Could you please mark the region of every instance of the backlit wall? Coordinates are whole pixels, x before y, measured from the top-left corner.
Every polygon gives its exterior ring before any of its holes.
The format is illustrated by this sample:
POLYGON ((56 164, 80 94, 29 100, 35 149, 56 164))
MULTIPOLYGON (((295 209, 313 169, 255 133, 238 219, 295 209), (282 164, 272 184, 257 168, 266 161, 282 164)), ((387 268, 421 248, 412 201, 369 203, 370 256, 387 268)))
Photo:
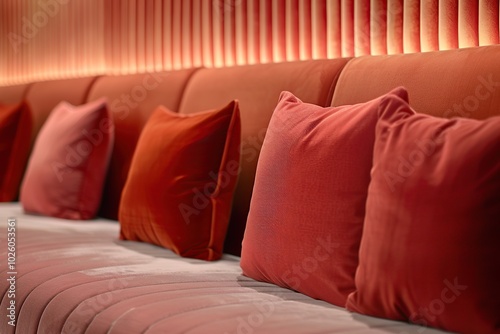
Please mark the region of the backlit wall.
POLYGON ((215 67, 260 63, 357 56, 369 54, 393 54, 459 48, 499 43, 499 0, 493 0, 424 0, 351 1, 341 0, 1 0, 0 5, 0 85, 13 84, 53 78, 83 76, 108 73, 130 73, 167 70, 202 66, 215 67))

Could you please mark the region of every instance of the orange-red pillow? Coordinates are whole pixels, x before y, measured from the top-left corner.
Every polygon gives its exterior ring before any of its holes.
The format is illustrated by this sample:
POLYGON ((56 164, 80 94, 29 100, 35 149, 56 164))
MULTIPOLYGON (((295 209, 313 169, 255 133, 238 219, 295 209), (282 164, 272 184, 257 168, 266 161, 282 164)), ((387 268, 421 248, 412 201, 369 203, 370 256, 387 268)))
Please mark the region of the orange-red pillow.
POLYGON ((408 106, 402 106, 395 115, 384 114, 377 126, 374 150, 374 163, 367 201, 365 225, 360 250, 360 262, 355 281, 357 290, 349 296, 347 306, 350 310, 374 316, 400 320, 462 333, 500 333, 500 116, 482 121, 456 118, 449 120, 421 114, 414 114, 408 106))
POLYGON ((20 200, 26 212, 68 219, 89 219, 94 217, 99 207, 102 194, 102 189, 111 153, 114 136, 114 130, 112 118, 105 99, 100 99, 81 106, 74 106, 66 102, 59 103, 52 111, 38 134, 28 165, 21 189, 20 200))
POLYGON ((398 88, 383 96, 368 102, 357 105, 325 108, 302 102, 288 91, 282 94, 272 117, 260 154, 251 204, 242 247, 241 266, 245 275, 260 281, 270 282, 343 307, 349 293, 354 290, 354 276, 358 261, 358 251, 362 233, 366 199, 369 182, 376 123, 380 112, 386 109, 393 109, 400 99, 408 99, 405 88, 398 88))
POLYGON ((29 155, 31 142, 32 121, 29 107, 25 102, 13 105, 0 105, 0 202, 7 202, 16 200, 19 192, 20 185, 26 166, 29 155))
POLYGON ((216 260, 220 258, 230 216, 233 193, 239 170, 240 121, 238 102, 234 101, 222 109, 209 111, 188 115, 174 113, 162 106, 158 107, 149 119, 142 132, 137 145, 120 202, 119 219, 121 226, 120 239, 149 242, 172 250, 181 256, 209 260, 216 260))

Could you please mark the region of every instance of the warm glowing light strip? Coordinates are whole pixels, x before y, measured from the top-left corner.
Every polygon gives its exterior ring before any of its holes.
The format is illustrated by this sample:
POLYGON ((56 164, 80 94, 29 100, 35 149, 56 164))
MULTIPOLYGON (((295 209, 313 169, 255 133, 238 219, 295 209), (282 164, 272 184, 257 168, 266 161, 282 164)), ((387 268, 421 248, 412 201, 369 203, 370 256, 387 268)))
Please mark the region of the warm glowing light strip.
POLYGON ((0 85, 11 85, 40 80, 106 74, 121 74, 169 70, 193 67, 220 67, 250 64, 328 58, 434 51, 499 43, 499 0, 258 0, 55 0, 33 1, 1 0, 0 6, 0 85))

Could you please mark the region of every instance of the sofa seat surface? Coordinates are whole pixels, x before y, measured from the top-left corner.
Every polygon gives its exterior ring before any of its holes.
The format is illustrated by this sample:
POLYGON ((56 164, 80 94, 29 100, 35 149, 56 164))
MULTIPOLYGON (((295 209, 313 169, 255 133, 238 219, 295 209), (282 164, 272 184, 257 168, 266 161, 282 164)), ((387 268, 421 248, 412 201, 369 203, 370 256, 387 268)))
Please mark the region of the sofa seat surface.
POLYGON ((7 259, 6 237, 9 217, 15 219, 15 245, 16 249, 14 291, 6 279, 13 276, 7 273, 6 261, 2 260, 0 289, 2 295, 0 333, 240 333, 423 333, 443 333, 434 329, 350 313, 346 310, 292 291, 242 276, 238 257, 226 254, 221 261, 212 262, 183 258, 166 249, 143 243, 118 240, 119 224, 115 221, 100 219, 88 221, 72 221, 24 214, 19 203, 0 203, 0 254, 2 259, 7 259), (11 300, 15 300, 16 323, 14 327, 4 321, 11 300), (15 299, 6 292, 15 292, 15 299))

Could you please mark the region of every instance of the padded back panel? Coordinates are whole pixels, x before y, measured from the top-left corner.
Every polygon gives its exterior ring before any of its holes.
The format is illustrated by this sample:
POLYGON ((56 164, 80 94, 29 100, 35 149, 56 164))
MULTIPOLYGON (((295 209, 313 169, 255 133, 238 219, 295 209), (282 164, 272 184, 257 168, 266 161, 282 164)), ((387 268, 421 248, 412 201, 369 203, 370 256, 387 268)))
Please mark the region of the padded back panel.
POLYGON ((253 186, 257 161, 269 121, 276 105, 280 94, 284 90, 288 90, 306 102, 327 106, 331 98, 332 90, 340 72, 348 60, 344 59, 258 65, 216 69, 202 69, 194 74, 186 89, 179 112, 187 114, 223 106, 233 99, 238 99, 240 103, 242 130, 241 169, 234 199, 231 219, 225 245, 224 252, 240 256, 241 247, 253 186))
POLYGON ((102 203, 99 214, 107 218, 117 220, 121 193, 127 177, 131 161, 138 138, 143 127, 150 115, 158 105, 163 105, 173 111, 177 111, 181 100, 182 93, 189 78, 196 69, 150 74, 139 74, 120 76, 105 76, 98 79, 93 86, 87 99, 91 101, 103 96, 107 97, 111 109, 113 113, 115 125, 115 143, 104 190, 102 203))
MULTIPOLYGON (((52 110, 61 100, 65 100, 72 104, 77 105, 84 103, 90 87, 95 78, 94 76, 85 78, 58 80, 39 82, 31 84, 0 88, 0 103, 4 102, 18 102, 24 99, 28 103, 31 114, 27 117, 30 117, 32 126, 31 131, 31 136, 29 130, 25 135, 31 137, 28 139, 30 147, 32 147, 39 131, 45 121, 52 110)), ((23 174, 28 158, 20 167, 23 174)))
POLYGON ((29 86, 29 84, 22 84, 24 85, 6 86, 0 86, 0 104, 13 104, 22 101, 29 86))
POLYGON ((66 101, 74 105, 79 105, 85 103, 87 95, 91 86, 96 77, 86 77, 84 78, 68 79, 48 81, 38 82, 34 83, 30 86, 26 95, 26 100, 29 104, 32 112, 33 120, 33 125, 32 138, 33 142, 41 127, 54 107, 62 100, 66 101))
POLYGON ((362 57, 351 60, 344 69, 339 79, 331 105, 336 106, 364 102, 383 94, 400 85, 405 86, 409 92, 410 103, 416 111, 441 117, 450 117, 457 116, 481 119, 500 114, 500 45, 448 51, 400 55, 362 57))

